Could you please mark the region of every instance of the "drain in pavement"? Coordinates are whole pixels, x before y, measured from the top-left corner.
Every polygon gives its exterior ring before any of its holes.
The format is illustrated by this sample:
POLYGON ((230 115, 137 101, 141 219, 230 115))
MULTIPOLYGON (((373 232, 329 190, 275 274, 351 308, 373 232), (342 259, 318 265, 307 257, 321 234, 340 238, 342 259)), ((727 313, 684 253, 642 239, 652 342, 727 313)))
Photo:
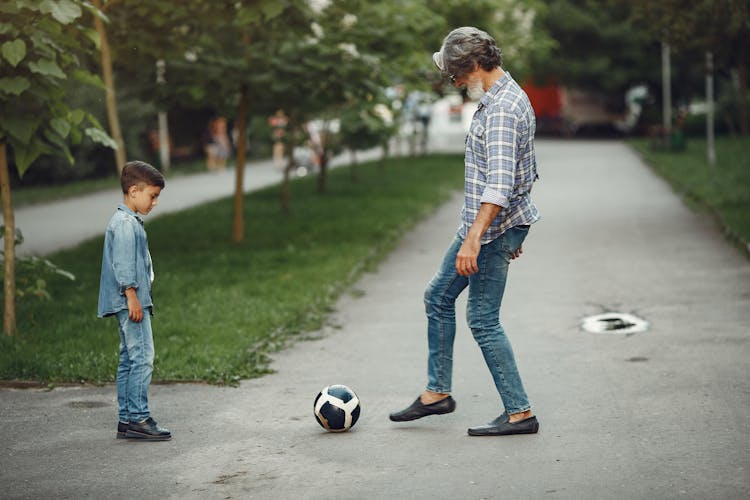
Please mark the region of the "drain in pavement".
POLYGON ((645 362, 649 361, 649 358, 647 357, 640 356, 636 356, 634 357, 633 357, 625 359, 626 362, 645 362))
POLYGON ((582 328, 586 331, 593 333, 614 334, 629 334, 643 332, 648 329, 649 323, 646 321, 632 314, 616 312, 609 312, 607 313, 599 314, 583 318, 582 323, 582 328))

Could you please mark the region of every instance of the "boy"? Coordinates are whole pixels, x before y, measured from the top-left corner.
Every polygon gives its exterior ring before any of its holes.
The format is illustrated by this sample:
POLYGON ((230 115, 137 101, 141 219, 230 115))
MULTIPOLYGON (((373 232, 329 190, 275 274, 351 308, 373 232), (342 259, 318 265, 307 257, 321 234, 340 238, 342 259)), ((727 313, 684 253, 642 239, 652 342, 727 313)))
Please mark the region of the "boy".
POLYGON ((117 387, 119 420, 116 437, 162 441, 171 439, 171 433, 166 429, 159 427, 150 415, 148 404, 148 388, 153 370, 154 350, 150 318, 153 307, 151 292, 153 269, 143 222, 139 215, 146 215, 156 206, 159 195, 165 184, 163 175, 152 166, 140 161, 133 161, 126 164, 122 170, 121 183, 124 198, 109 222, 105 234, 98 306, 98 317, 116 316, 118 322, 120 339, 119 360, 116 383, 117 387))

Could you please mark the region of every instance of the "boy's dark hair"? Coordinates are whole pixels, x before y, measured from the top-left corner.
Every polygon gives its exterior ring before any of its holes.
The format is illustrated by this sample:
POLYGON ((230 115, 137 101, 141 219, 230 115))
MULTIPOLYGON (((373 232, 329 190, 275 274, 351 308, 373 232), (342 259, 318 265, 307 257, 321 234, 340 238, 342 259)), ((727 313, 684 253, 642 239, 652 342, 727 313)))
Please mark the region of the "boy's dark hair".
POLYGON ((164 188, 165 184, 165 180, 162 174, 154 167, 142 161, 132 161, 125 164, 121 174, 121 185, 123 193, 127 194, 130 187, 134 185, 143 184, 164 188))

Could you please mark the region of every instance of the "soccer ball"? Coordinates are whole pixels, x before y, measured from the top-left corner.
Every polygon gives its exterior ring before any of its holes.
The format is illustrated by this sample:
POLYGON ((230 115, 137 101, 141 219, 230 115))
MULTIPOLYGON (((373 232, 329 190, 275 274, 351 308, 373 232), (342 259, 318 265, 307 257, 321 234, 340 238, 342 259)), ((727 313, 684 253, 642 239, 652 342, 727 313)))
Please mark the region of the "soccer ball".
POLYGON ((314 414, 317 421, 324 429, 333 432, 341 432, 346 431, 356 423, 360 415, 360 403, 358 398, 352 390, 346 386, 340 385, 331 385, 323 388, 314 400, 314 414))

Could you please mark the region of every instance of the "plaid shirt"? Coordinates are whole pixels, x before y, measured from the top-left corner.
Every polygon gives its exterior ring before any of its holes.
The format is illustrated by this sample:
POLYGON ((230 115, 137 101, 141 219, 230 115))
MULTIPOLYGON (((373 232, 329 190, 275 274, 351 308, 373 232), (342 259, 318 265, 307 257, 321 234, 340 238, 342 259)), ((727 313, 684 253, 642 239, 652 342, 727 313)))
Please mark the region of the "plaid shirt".
POLYGON ((536 125, 534 112, 526 94, 507 72, 483 95, 473 117, 465 148, 465 201, 461 212, 462 222, 458 234, 464 239, 476 217, 482 203, 489 203, 503 207, 482 238, 482 245, 491 242, 510 228, 520 225, 529 225, 539 220, 540 215, 530 196, 533 183, 538 179, 534 145, 534 137, 536 125))

